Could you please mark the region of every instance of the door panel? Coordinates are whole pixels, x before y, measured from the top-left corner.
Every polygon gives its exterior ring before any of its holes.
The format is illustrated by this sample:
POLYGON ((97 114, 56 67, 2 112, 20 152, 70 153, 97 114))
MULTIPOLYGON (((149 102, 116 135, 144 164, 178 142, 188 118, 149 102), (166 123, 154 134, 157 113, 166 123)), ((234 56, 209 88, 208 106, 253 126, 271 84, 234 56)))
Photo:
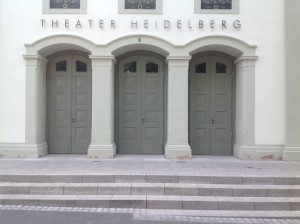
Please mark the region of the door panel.
POLYGON ((119 65, 119 137, 118 152, 121 154, 162 154, 163 144, 163 65, 161 61, 151 57, 136 56, 127 58, 121 61, 119 65))
POLYGON ((163 90, 163 65, 160 60, 148 57, 143 57, 142 60, 143 69, 142 76, 142 126, 142 154, 163 154, 163 90))
POLYGON ((213 120, 211 126, 211 155, 231 155, 231 105, 231 83, 232 63, 222 58, 216 57, 212 57, 211 60, 211 74, 210 72, 212 82, 211 83, 211 119, 213 120))
POLYGON ((50 78, 50 111, 49 115, 50 119, 50 130, 49 149, 50 153, 69 153, 71 142, 71 133, 72 135, 71 125, 69 121, 71 118, 71 108, 72 96, 71 92, 72 86, 72 81, 71 77, 72 71, 71 60, 71 56, 64 56, 56 59, 52 62, 50 78))
POLYGON ((210 148, 209 149, 210 133, 209 125, 210 109, 209 104, 210 100, 209 87, 210 83, 209 74, 209 59, 205 57, 191 63, 192 73, 190 80, 190 127, 191 125, 190 134, 190 144, 194 154, 209 154, 210 148))
POLYGON ((50 100, 49 115, 50 119, 49 130, 49 152, 57 154, 58 153, 86 153, 90 143, 91 139, 91 73, 89 60, 83 57, 72 55, 65 55, 59 57, 52 61, 50 72, 50 100))
POLYGON ((92 81, 90 77, 91 73, 88 59, 80 56, 74 55, 73 58, 73 64, 72 85, 73 83, 72 92, 73 99, 72 106, 72 147, 71 153, 76 154, 83 154, 87 153, 87 150, 91 141, 91 91, 92 81))
POLYGON ((141 134, 140 129, 140 123, 141 117, 140 113, 141 109, 140 90, 141 89, 140 80, 141 78, 139 74, 140 69, 139 58, 137 57, 130 57, 120 63, 119 68, 119 133, 119 143, 118 152, 121 154, 140 154, 140 138, 141 134))
POLYGON ((210 56, 212 57, 202 57, 196 60, 192 61, 191 65, 190 90, 190 142, 193 154, 208 155, 231 155, 231 84, 232 63, 224 58, 210 56))

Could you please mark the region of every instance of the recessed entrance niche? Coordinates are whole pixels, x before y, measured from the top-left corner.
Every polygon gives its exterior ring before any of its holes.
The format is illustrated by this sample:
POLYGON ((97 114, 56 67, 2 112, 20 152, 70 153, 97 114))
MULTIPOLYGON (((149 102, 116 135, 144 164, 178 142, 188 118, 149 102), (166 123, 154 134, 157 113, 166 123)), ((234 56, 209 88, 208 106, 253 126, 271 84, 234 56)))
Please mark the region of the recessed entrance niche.
POLYGON ((200 155, 232 155, 232 72, 232 61, 226 59, 221 57, 213 56, 204 56, 192 60, 190 70, 190 108, 190 144, 193 154, 200 155))
POLYGON ((91 83, 92 85, 90 63, 88 58, 82 56, 71 54, 67 54, 56 57, 50 61, 50 71, 48 87, 49 88, 48 101, 48 114, 49 120, 48 124, 49 134, 49 153, 53 153, 57 154, 61 153, 66 154, 86 154, 91 140, 91 83))
POLYGON ((116 130, 117 142, 117 152, 120 154, 163 154, 164 136, 164 66, 163 61, 151 56, 141 54, 124 57, 119 60, 117 75, 118 80, 116 84, 116 94, 118 99, 116 115, 118 121, 116 130))

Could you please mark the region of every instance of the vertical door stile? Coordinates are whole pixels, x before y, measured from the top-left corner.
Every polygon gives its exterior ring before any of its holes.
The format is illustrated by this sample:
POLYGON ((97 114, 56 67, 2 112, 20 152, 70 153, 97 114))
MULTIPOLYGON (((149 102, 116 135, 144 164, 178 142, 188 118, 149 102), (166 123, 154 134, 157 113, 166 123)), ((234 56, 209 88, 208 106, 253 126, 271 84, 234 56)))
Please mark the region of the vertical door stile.
POLYGON ((67 56, 60 56, 53 60, 51 64, 50 85, 50 100, 49 115, 50 123, 49 121, 50 128, 49 149, 50 153, 69 153, 71 131, 68 121, 70 117, 71 107, 71 83, 70 58, 67 56))
POLYGON ((69 150, 69 154, 72 154, 73 144, 74 140, 74 136, 75 124, 74 125, 73 120, 75 116, 74 111, 74 106, 75 104, 74 99, 75 101, 74 92, 74 76, 75 72, 76 72, 75 68, 74 64, 75 65, 73 56, 72 54, 70 59, 71 75, 72 90, 71 99, 71 121, 70 121, 72 133, 71 131, 71 140, 69 150))
POLYGON ((138 64, 139 58, 137 57, 130 57, 125 59, 120 62, 119 71, 119 144, 118 153, 123 154, 139 154, 140 149, 139 144, 140 146, 140 129, 139 127, 141 118, 139 109, 140 101, 140 83, 139 68, 138 64))
POLYGON ((214 114, 214 102, 215 98, 214 94, 215 92, 214 88, 215 80, 215 76, 214 59, 211 57, 209 57, 209 112, 210 110, 209 117, 209 128, 210 132, 209 137, 209 154, 212 155, 213 155, 212 148, 212 144, 214 137, 214 121, 215 123, 214 114))

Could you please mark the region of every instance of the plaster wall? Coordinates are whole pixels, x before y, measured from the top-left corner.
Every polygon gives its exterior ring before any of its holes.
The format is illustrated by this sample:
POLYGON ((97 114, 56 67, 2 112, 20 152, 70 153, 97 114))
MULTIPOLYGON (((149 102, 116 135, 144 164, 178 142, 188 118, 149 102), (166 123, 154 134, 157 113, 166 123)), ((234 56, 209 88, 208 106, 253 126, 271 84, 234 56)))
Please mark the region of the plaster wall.
POLYGON ((26 53, 24 43, 30 43, 50 35, 61 34, 71 34, 88 39, 97 44, 105 44, 120 37, 135 34, 146 34, 156 36, 176 45, 185 45, 191 41, 205 36, 216 35, 230 36, 258 46, 256 53, 259 57, 255 69, 255 141, 256 145, 284 145, 284 9, 284 0, 240 0, 240 14, 194 14, 194 0, 179 1, 163 0, 163 14, 118 14, 118 1, 110 1, 88 0, 87 14, 42 14, 42 1, 31 0, 21 1, 1 0, 0 5, 0 42, 1 46, 0 57, 1 61, 0 72, 0 120, 1 124, 0 143, 21 143, 25 141, 25 62, 22 56, 26 53), (240 20, 242 25, 241 29, 236 29, 232 26, 233 20, 240 20), (170 21, 172 26, 168 29, 164 29, 163 24, 164 19, 170 21), (52 20, 60 22, 58 28, 51 28, 52 20), (65 18, 70 20, 70 28, 64 28, 65 18), (98 28, 98 20, 104 20, 104 28, 98 28), (143 25, 143 20, 149 20, 149 28, 145 29, 143 25), (198 29, 198 20, 203 20, 204 28, 198 29), (131 28, 131 21, 138 21, 138 27, 131 28), (177 20, 182 20, 182 29, 177 29, 177 20), (210 20, 215 20, 215 29, 210 29, 210 20), (222 29, 222 20, 227 20, 227 29, 222 29), (116 21, 116 28, 111 28, 110 23, 111 19, 116 21), (82 28, 75 27, 77 20, 81 21, 82 28), (41 27, 41 19, 45 19, 45 27, 41 27), (89 19, 93 20, 92 27, 89 27, 89 19), (158 24, 155 29, 155 20, 158 24), (190 21, 190 29, 187 21, 190 21))

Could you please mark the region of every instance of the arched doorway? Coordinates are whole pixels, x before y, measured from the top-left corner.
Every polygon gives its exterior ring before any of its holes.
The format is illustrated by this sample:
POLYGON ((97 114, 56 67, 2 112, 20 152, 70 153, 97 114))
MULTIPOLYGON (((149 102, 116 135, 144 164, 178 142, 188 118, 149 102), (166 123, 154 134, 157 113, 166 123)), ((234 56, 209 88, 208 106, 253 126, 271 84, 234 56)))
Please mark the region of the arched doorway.
POLYGON ((48 62, 47 57, 53 53, 65 50, 73 50, 86 52, 92 62, 93 83, 92 92, 93 96, 92 115, 92 140, 88 152, 88 157, 95 158, 113 158, 116 152, 115 141, 118 143, 117 129, 118 119, 114 118, 114 113, 117 109, 118 104, 114 104, 114 100, 117 101, 118 94, 114 95, 114 85, 120 82, 113 78, 115 58, 119 59, 125 53, 139 50, 156 52, 163 56, 162 61, 167 61, 168 73, 165 77, 164 82, 164 96, 169 96, 164 99, 164 119, 164 134, 165 152, 166 158, 191 158, 191 152, 188 140, 188 86, 188 71, 190 55, 195 55, 201 52, 213 51, 224 52, 232 56, 236 67, 236 107, 235 126, 236 130, 234 135, 234 155, 240 158, 247 158, 257 151, 255 139, 255 65, 258 57, 255 52, 256 46, 235 38, 217 35, 202 37, 183 45, 176 45, 160 38, 148 35, 134 35, 121 37, 106 44, 100 45, 81 37, 73 35, 60 34, 39 39, 32 43, 26 44, 26 53, 24 57, 26 66, 26 96, 25 144, 22 144, 14 149, 21 155, 36 157, 48 154, 48 131, 46 115, 46 66, 48 62))
POLYGON ((163 57, 150 52, 135 52, 118 57, 118 63, 116 89, 117 102, 116 107, 116 120, 118 120, 116 130, 117 153, 122 154, 163 154, 164 140, 164 81, 165 77, 163 57))
POLYGON ((48 135, 49 153, 60 154, 86 154, 91 141, 91 124, 92 90, 91 63, 86 54, 70 52, 63 52, 49 57, 49 65, 48 86, 48 93, 47 97, 48 101, 48 135))
POLYGON ((232 155, 233 141, 233 125, 232 121, 234 112, 232 107, 235 101, 233 88, 234 86, 233 59, 229 56, 215 52, 206 52, 192 58, 190 65, 190 75, 189 94, 190 98, 189 102, 189 115, 190 143, 193 155, 216 155, 227 156, 232 155))

